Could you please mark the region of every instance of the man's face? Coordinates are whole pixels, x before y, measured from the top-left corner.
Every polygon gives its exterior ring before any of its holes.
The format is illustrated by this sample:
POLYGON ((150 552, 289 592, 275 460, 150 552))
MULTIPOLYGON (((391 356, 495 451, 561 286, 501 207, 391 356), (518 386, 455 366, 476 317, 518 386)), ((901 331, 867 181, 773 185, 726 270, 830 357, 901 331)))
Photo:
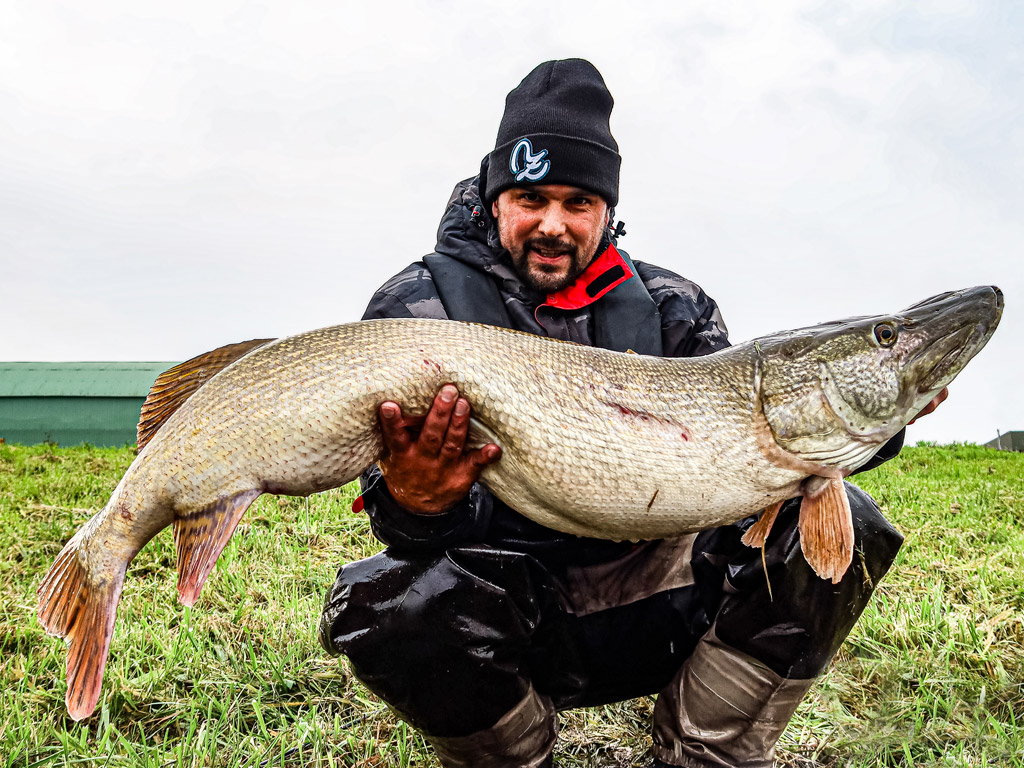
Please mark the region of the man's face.
POLYGON ((544 293, 554 293, 573 283, 592 261, 609 218, 608 206, 600 196, 579 188, 563 185, 542 185, 526 188, 514 188, 502 192, 491 207, 497 221, 501 244, 509 251, 516 271, 534 289, 544 293))

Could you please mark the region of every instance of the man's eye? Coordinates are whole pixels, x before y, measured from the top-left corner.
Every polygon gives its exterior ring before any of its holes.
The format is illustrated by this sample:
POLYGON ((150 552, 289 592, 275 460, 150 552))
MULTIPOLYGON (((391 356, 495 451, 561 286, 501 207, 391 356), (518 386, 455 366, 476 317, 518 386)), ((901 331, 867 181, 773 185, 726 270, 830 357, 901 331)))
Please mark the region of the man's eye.
POLYGON ((577 197, 571 199, 570 203, 575 206, 580 207, 585 207, 590 206, 592 202, 591 199, 584 197, 577 197))

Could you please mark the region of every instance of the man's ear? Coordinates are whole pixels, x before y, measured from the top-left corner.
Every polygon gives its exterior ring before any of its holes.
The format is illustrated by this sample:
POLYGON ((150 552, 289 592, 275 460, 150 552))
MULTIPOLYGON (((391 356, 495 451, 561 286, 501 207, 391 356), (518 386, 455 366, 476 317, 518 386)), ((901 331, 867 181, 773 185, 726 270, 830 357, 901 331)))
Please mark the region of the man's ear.
POLYGON ((498 202, 496 198, 492 205, 492 215, 495 220, 499 219, 498 218, 498 202))

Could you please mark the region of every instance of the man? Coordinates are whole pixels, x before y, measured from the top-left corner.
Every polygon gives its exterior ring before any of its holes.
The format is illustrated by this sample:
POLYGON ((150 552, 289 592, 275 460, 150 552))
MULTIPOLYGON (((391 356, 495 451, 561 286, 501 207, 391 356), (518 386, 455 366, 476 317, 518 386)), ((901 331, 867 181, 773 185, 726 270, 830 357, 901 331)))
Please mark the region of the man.
MULTIPOLYGON (((741 545, 740 537, 753 520, 675 539, 636 544, 588 539, 551 531, 519 515, 475 481, 484 467, 501 459, 499 446, 466 447, 471 404, 446 384, 425 418, 412 418, 396 403, 384 403, 379 413, 387 454, 364 478, 363 500, 376 536, 389 546, 375 557, 344 566, 326 602, 319 637, 327 650, 348 655, 355 674, 428 738, 445 766, 550 766, 558 710, 657 693, 654 727, 654 766, 771 766, 776 742, 812 681, 825 669, 899 549, 902 540, 865 493, 849 487, 859 555, 838 586, 815 576, 800 553, 795 502, 785 505, 764 553, 741 545)), ((440 225, 436 251, 392 278, 374 296, 363 318, 422 317, 477 321, 616 350, 668 356, 703 355, 728 346, 725 326, 714 302, 688 280, 618 252, 612 223, 618 194, 619 154, 608 124, 613 101, 597 69, 584 60, 544 62, 509 93, 494 150, 482 162, 480 177, 458 184, 440 225)), ((902 433, 877 456, 874 465, 899 452, 902 433)))

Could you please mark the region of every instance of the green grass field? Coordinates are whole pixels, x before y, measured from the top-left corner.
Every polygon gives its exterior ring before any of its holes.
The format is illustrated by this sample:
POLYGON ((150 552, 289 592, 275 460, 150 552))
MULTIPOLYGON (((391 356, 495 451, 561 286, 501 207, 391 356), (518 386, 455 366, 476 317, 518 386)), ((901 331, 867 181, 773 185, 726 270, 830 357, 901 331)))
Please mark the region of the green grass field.
MULTIPOLYGON (((64 714, 64 643, 43 633, 34 617, 36 585, 66 539, 103 504, 134 456, 131 450, 0 446, 0 753, 0 766, 234 766, 437 766, 420 738, 320 649, 314 636, 323 598, 339 565, 377 551, 364 516, 351 513, 351 487, 304 500, 263 496, 253 505, 192 610, 176 603, 173 543, 168 529, 148 545, 129 568, 97 714, 79 724, 64 714)), ((907 448, 899 458, 858 479, 907 538, 896 564, 828 672, 807 698, 780 743, 779 764, 798 766, 1024 766, 1024 521, 1024 456, 970 446, 907 448)), ((566 766, 642 766, 647 759, 650 699, 565 714, 555 763, 566 766)))

